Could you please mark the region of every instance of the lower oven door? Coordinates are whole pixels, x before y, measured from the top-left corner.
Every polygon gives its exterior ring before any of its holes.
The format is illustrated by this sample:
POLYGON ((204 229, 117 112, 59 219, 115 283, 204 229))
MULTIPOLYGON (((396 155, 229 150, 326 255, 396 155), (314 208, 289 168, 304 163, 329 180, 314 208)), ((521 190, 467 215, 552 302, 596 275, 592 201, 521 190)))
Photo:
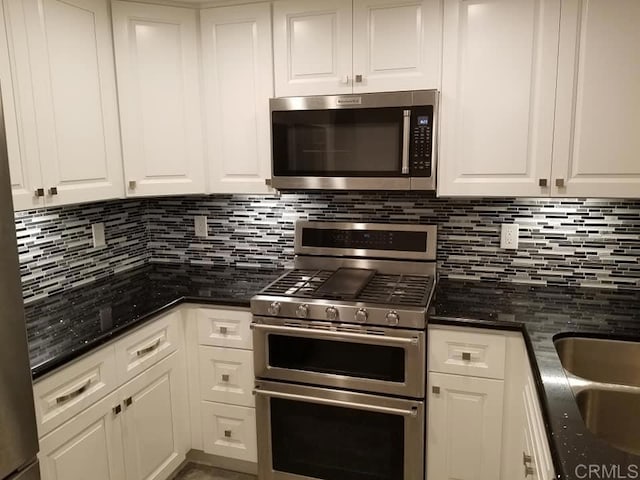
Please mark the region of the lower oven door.
POLYGON ((424 472, 424 402, 405 400, 344 391, 271 382, 257 381, 255 390, 258 439, 258 464, 260 480, 422 480, 424 472))
POLYGON ((254 316, 253 331, 255 377, 263 379, 289 381, 324 386, 418 398, 424 398, 426 385, 425 332, 400 329, 371 328, 353 325, 346 326, 334 325, 329 327, 325 324, 314 327, 313 322, 300 322, 254 316))

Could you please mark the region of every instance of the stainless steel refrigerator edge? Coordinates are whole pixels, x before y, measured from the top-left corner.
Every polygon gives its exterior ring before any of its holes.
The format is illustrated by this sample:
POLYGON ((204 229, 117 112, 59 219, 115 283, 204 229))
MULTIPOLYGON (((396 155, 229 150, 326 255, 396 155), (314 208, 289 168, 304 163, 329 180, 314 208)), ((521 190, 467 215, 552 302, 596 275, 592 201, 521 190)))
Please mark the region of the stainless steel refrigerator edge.
POLYGON ((23 480, 40 480, 40 475, 37 460, 38 444, 30 367, 28 354, 24 313, 11 189, 4 119, 0 94, 0 479, 23 480))

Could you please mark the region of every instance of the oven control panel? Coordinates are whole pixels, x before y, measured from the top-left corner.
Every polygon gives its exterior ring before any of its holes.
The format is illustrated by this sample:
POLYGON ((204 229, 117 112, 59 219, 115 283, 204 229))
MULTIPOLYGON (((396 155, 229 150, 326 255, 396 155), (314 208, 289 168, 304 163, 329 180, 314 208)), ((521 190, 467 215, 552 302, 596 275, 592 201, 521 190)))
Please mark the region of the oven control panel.
POLYGON ((432 157, 433 143, 432 139, 433 127, 433 106, 426 107, 418 107, 411 110, 411 135, 410 160, 410 175, 418 177, 428 177, 432 175, 432 157))

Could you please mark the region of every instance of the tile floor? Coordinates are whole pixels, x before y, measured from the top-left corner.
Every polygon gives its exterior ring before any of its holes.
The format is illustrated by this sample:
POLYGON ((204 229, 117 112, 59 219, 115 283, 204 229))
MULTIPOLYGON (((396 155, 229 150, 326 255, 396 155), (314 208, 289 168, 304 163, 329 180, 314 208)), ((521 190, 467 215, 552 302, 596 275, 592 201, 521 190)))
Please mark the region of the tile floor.
POLYGON ((257 480, 256 476, 223 470, 205 465, 191 463, 187 463, 173 478, 173 480, 257 480))

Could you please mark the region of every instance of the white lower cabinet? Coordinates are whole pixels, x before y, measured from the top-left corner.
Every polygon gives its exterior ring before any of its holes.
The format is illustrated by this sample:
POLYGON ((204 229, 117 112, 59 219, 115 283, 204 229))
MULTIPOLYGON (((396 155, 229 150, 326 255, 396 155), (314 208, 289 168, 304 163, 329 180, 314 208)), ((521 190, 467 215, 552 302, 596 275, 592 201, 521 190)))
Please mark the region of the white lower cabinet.
POLYGON ((40 451, 39 456, 42 480, 125 480, 124 454, 122 440, 122 420, 120 399, 118 393, 114 392, 87 409, 53 432, 40 439, 40 451))
POLYGON ((40 394, 40 404, 51 398, 53 403, 69 409, 73 415, 55 415, 54 420, 65 418, 65 422, 53 430, 46 425, 40 431, 50 432, 40 438, 41 449, 39 456, 42 467, 41 480, 165 480, 181 465, 189 448, 188 396, 182 332, 182 315, 173 312, 124 337, 117 345, 136 339, 154 326, 166 326, 168 320, 177 333, 170 338, 178 351, 147 365, 146 369, 126 383, 116 383, 112 366, 108 377, 103 374, 100 366, 115 364, 115 349, 110 345, 36 383, 34 391, 40 394), (102 389, 112 390, 105 397, 102 389), (62 403, 55 400, 67 396, 62 403))
POLYGON ((250 462, 257 462, 257 442, 255 409, 246 407, 209 402, 202 402, 202 424, 205 432, 204 439, 204 453, 250 462))
POLYGON ((520 333, 471 328, 430 325, 429 330, 429 369, 427 403, 428 407, 427 462, 427 480, 551 480, 555 478, 554 468, 540 404, 523 338, 520 333))
POLYGON ((433 480, 495 480, 500 478, 500 468, 503 409, 503 381, 497 380, 448 374, 429 373, 430 394, 427 401, 429 405, 427 465, 428 479, 433 480))

